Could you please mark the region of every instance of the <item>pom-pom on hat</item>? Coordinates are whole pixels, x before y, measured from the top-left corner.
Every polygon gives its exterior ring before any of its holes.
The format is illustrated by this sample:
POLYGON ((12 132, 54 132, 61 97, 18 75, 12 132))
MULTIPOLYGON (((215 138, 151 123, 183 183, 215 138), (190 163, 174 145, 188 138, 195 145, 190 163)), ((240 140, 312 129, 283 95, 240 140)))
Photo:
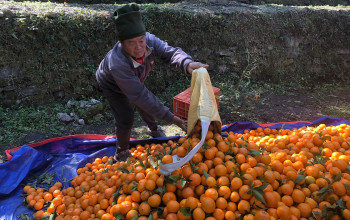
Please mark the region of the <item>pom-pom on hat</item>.
POLYGON ((114 18, 117 28, 118 35, 117 33, 117 35, 119 40, 121 41, 134 38, 140 36, 145 35, 146 30, 144 24, 142 20, 141 14, 139 10, 139 6, 135 3, 130 3, 118 9, 114 12, 114 18))

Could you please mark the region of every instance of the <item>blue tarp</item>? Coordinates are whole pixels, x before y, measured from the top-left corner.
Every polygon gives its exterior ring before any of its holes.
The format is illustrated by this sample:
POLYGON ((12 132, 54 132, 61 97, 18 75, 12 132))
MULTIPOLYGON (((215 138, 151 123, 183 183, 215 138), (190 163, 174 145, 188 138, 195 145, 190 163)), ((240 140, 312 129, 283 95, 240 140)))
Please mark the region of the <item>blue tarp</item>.
MULTIPOLYGON (((95 158, 114 155, 116 138, 110 137, 101 139, 102 135, 95 135, 100 138, 94 139, 92 134, 89 138, 80 138, 76 136, 63 137, 42 142, 32 147, 24 144, 20 149, 12 153, 12 159, 8 162, 0 164, 0 219, 10 220, 15 219, 21 219, 17 216, 22 213, 26 213, 32 217, 33 211, 24 204, 24 199, 21 195, 23 192, 23 188, 26 183, 28 177, 35 174, 39 175, 43 173, 56 173, 54 181, 58 181, 62 182, 65 188, 70 186, 69 182, 64 180, 69 180, 76 176, 76 170, 89 162, 93 162, 95 158)), ((245 129, 250 130, 260 127, 279 128, 289 129, 298 128, 305 126, 316 126, 320 124, 333 125, 346 124, 350 125, 349 121, 340 118, 330 117, 324 117, 312 122, 303 121, 291 122, 281 122, 269 124, 262 124, 251 122, 239 121, 222 127, 222 131, 242 133, 245 129)), ((131 145, 151 143, 161 143, 170 140, 176 141, 180 136, 173 137, 138 140, 131 141, 131 145)), ((86 135, 81 136, 86 137, 86 135)))

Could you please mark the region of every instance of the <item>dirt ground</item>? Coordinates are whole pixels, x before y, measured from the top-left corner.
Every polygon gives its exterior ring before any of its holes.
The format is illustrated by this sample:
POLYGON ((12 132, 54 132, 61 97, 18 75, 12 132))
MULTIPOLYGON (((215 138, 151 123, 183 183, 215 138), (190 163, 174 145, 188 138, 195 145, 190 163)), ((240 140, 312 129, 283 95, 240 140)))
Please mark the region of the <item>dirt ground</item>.
MULTIPOLYGON (((324 116, 332 116, 342 118, 350 121, 350 90, 344 89, 331 93, 324 94, 319 92, 315 93, 308 93, 297 91, 286 94, 287 95, 276 94, 272 92, 263 95, 254 103, 248 106, 244 106, 235 110, 233 107, 220 103, 219 111, 223 124, 228 124, 237 121, 252 121, 260 123, 286 122, 302 120, 303 121, 313 121, 324 116)), ((108 122, 97 125, 83 125, 77 134, 101 134, 108 135, 113 134, 114 127, 113 120, 108 120, 108 122)), ((25 144, 40 142, 53 137, 48 137, 39 131, 31 131, 26 134, 26 136, 18 141, 17 146, 21 146, 25 144)), ((147 128, 142 120, 135 120, 134 127, 132 133, 132 138, 145 139, 151 138, 147 128)), ((162 123, 160 125, 165 132, 167 136, 186 135, 181 129, 174 125, 162 123)), ((7 158, 5 154, 6 147, 0 146, 0 162, 6 162, 7 158)), ((67 130, 63 135, 74 135, 67 130)))

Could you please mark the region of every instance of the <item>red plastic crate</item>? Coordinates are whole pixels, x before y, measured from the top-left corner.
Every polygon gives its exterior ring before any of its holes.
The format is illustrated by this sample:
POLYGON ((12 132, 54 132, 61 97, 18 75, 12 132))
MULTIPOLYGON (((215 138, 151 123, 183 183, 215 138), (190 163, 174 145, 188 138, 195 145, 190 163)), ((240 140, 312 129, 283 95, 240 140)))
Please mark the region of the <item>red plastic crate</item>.
MULTIPOLYGON (((173 98, 173 113, 177 116, 183 119, 187 119, 188 118, 188 114, 190 103, 190 94, 191 96, 190 88, 189 88, 184 91, 180 93, 173 98)), ((216 100, 217 106, 219 109, 219 101, 220 89, 215 87, 212 87, 216 100)))

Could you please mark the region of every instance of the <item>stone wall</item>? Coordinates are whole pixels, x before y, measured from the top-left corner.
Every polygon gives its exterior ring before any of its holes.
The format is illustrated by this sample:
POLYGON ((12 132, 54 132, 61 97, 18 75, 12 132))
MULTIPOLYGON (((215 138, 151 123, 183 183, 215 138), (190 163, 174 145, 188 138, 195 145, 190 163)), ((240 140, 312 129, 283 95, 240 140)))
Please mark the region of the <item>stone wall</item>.
POLYGON ((230 0, 189 0, 192 2, 201 2, 207 4, 207 3, 218 4, 224 4, 236 2, 241 3, 255 5, 272 4, 276 4, 288 6, 307 6, 311 5, 315 6, 320 5, 325 5, 336 6, 341 5, 346 6, 350 5, 350 1, 348 0, 234 0, 236 1, 230 0))
MULTIPOLYGON (((147 29, 171 45, 181 47, 199 61, 208 63, 212 81, 218 83, 237 83, 242 73, 249 73, 251 79, 284 85, 307 86, 311 87, 319 83, 342 80, 350 81, 350 9, 345 7, 311 8, 303 7, 252 6, 237 3, 221 5, 186 3, 158 5, 144 5, 143 16, 147 29)), ((115 28, 111 15, 118 6, 96 5, 69 5, 50 3, 25 3, 4 2, 0 4, 0 26, 3 28, 0 33, 0 105, 5 106, 16 104, 41 104, 53 101, 92 96, 97 97, 101 96, 94 74, 99 63, 116 42, 115 28)), ((156 93, 161 92, 172 83, 181 83, 183 76, 180 71, 158 62, 147 82, 147 86, 156 93)))

